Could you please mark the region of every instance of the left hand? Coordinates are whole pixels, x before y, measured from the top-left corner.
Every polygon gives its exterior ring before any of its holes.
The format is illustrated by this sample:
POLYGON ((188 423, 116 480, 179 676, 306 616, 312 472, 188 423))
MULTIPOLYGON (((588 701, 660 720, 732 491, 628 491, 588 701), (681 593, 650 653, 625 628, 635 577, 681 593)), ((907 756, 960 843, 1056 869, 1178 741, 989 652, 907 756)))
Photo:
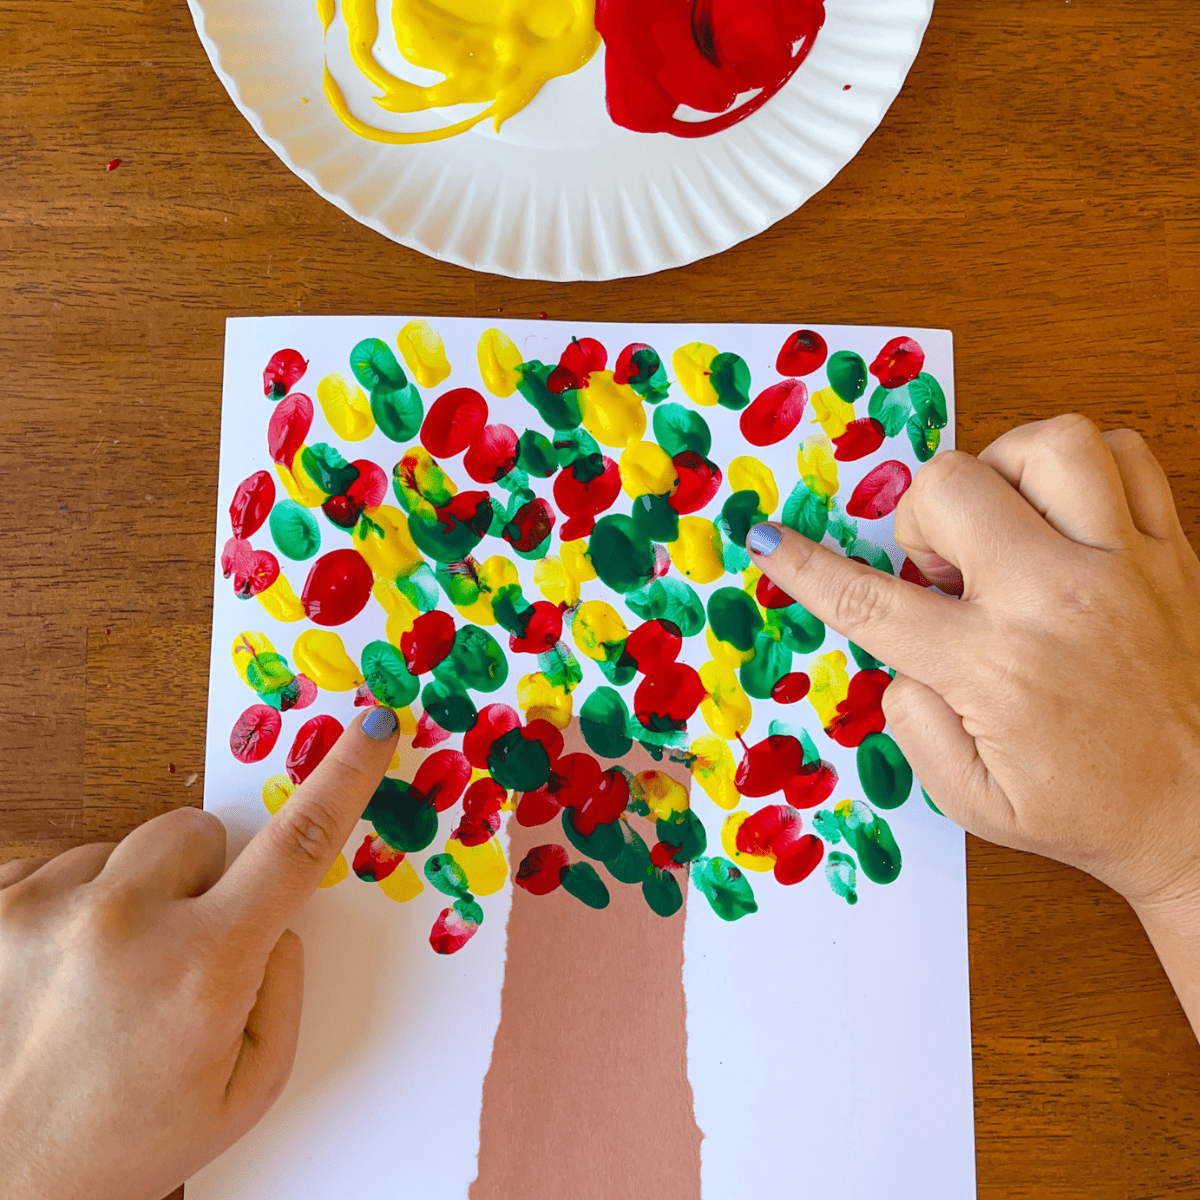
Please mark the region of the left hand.
POLYGON ((303 983, 303 958, 299 939, 285 927, 337 858, 392 757, 397 726, 378 709, 367 715, 374 737, 364 732, 361 720, 351 725, 321 763, 226 871, 225 829, 213 815, 187 807, 148 821, 119 844, 79 846, 47 862, 19 861, 0 867, 0 1200, 159 1200, 252 1127, 277 1098, 289 1075, 296 1047, 303 983))

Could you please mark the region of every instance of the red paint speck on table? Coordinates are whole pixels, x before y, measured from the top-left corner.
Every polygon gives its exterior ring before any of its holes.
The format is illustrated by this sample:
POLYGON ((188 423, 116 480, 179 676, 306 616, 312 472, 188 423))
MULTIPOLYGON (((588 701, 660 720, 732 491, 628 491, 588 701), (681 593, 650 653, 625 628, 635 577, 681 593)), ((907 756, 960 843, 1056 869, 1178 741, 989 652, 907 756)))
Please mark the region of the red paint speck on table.
POLYGON ((107 163, 106 170, 111 172, 121 165, 121 158, 114 158, 107 163))

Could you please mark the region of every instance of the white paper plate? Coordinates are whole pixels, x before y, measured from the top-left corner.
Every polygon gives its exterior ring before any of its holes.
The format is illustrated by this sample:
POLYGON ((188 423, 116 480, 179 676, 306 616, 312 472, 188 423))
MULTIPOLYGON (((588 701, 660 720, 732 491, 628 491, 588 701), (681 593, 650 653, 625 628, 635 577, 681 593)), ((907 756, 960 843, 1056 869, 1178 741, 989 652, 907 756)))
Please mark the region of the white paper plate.
MULTIPOLYGON (((522 278, 596 280, 639 275, 692 262, 754 236, 799 207, 833 178, 874 131, 906 79, 931 14, 933 0, 826 0, 827 18, 810 54, 786 86, 757 112, 723 132, 696 139, 635 133, 613 124, 605 109, 603 47, 584 69, 548 82, 530 105, 493 132, 489 121, 443 142, 396 146, 362 139, 344 126, 325 100, 322 84, 326 49, 315 0, 188 0, 202 43, 231 98, 262 139, 299 177, 350 216, 408 247, 469 268, 522 278)), ((351 65, 340 7, 328 34, 329 63, 353 111, 379 125, 383 115, 371 102, 372 90, 351 65)), ((391 38, 390 0, 380 0, 380 60, 395 72, 403 62, 391 38)))

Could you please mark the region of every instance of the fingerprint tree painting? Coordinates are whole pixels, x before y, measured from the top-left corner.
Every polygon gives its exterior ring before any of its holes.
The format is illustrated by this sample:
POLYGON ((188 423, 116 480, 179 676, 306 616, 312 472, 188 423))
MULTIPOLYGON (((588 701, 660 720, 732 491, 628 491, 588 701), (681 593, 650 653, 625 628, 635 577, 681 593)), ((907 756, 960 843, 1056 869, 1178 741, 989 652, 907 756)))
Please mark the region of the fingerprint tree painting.
POLYGON ((935 453, 948 418, 946 397, 914 337, 890 337, 873 356, 831 347, 815 330, 782 331, 775 361, 752 364, 735 352, 697 341, 674 346, 666 360, 653 345, 564 334, 550 361, 528 356, 504 330, 473 328, 474 355, 452 363, 441 335, 420 319, 345 346, 342 368, 316 377, 302 347, 281 347, 246 386, 257 468, 232 489, 221 571, 236 594, 296 633, 281 649, 248 618, 231 647, 234 669, 254 694, 228 738, 235 759, 262 772, 261 797, 272 813, 323 758, 343 728, 327 708, 388 704, 422 761, 403 779, 399 755, 363 815, 373 829, 325 878, 328 887, 354 876, 401 903, 431 886, 448 897, 428 939, 439 954, 459 951, 485 920, 481 899, 500 891, 511 875, 500 830, 507 816, 546 835, 511 871, 514 884, 537 896, 563 889, 584 905, 604 909, 613 886, 638 887, 651 910, 669 918, 690 886, 727 922, 756 912, 755 887, 825 886, 854 905, 864 884, 889 885, 901 874, 902 856, 888 816, 914 792, 912 773, 886 729, 880 701, 891 674, 861 648, 846 643, 754 568, 744 542, 753 524, 772 518, 876 568, 928 587, 911 562, 888 557, 888 520, 919 464, 935 453), (621 761, 638 744, 665 768, 630 772, 621 761), (451 832, 438 850, 439 814, 451 813, 451 832), (354 457, 353 443, 369 441, 376 459, 354 457))

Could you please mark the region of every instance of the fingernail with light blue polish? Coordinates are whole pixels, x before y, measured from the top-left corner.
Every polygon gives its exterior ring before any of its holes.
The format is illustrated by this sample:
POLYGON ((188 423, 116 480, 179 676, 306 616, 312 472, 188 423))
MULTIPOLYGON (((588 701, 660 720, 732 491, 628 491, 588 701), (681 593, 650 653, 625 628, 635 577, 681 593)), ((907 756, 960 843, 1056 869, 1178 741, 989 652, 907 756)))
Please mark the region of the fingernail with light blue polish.
POLYGON ((374 708, 367 714, 362 723, 361 728, 364 734, 374 740, 385 740, 394 734, 398 727, 398 721, 394 712, 390 708, 379 706, 374 708))
POLYGON ((752 552, 763 557, 771 555, 778 547, 782 540, 782 531, 773 525, 765 524, 760 524, 751 528, 747 536, 746 546, 752 552))

